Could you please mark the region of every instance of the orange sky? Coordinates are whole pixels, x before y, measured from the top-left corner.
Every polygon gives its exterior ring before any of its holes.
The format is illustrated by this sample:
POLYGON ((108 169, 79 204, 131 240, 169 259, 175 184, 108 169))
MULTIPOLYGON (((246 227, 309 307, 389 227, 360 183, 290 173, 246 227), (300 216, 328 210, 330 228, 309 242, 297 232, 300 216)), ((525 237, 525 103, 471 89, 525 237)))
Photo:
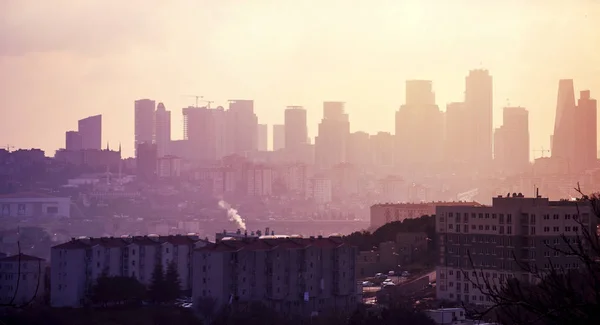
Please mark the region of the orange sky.
POLYGON ((198 94, 216 102, 212 105, 225 105, 227 99, 254 99, 260 123, 282 123, 285 105, 303 105, 308 109, 309 133, 314 137, 322 112, 322 100, 346 101, 352 130, 394 131, 394 113, 404 101, 404 80, 409 79, 433 79, 438 105, 445 110, 446 103, 463 99, 465 77, 471 68, 488 68, 494 78, 495 126, 501 125, 501 108, 507 104, 525 106, 530 112, 530 127, 533 148, 548 147, 553 124, 558 78, 574 78, 576 90, 591 89, 593 97, 600 99, 600 0, 515 0, 493 1, 467 0, 389 0, 367 1, 337 0, 218 0, 163 0, 1 0, 0 8, 0 143, 22 147, 40 147, 50 154, 64 145, 64 131, 76 128, 77 119, 103 113, 104 142, 122 143, 125 155, 133 154, 133 100, 140 98, 152 98, 163 102, 173 113, 173 138, 181 138, 181 108, 195 101, 181 95, 198 94))

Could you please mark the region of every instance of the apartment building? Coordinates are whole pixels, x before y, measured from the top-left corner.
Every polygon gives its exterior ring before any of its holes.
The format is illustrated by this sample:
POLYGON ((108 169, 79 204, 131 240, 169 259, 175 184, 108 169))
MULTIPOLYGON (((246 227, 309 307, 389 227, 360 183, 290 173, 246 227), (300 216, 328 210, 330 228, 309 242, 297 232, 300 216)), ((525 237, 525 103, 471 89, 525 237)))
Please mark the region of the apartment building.
POLYGON ((216 299, 217 306, 254 301, 260 301, 282 314, 291 315, 313 315, 323 312, 352 312, 361 301, 362 289, 356 278, 355 271, 357 248, 344 243, 341 237, 317 237, 303 238, 299 236, 262 236, 258 239, 239 239, 229 238, 196 250, 194 254, 193 297, 195 302, 205 299, 216 299))
POLYGON ((33 256, 22 254, 0 258, 0 304, 10 304, 20 306, 28 304, 44 296, 45 287, 44 278, 45 263, 43 259, 33 256))
POLYGON ((476 202, 466 202, 461 201, 457 202, 435 202, 413 203, 383 203, 375 204, 370 207, 370 225, 371 229, 376 229, 388 223, 396 221, 403 221, 404 219, 417 218, 426 215, 434 215, 436 212, 436 207, 449 205, 450 206, 479 206, 480 204, 476 202))
POLYGON ((536 282, 535 278, 523 270, 520 265, 532 265, 540 270, 554 268, 572 269, 580 267, 580 261, 577 257, 560 255, 552 246, 568 250, 562 236, 574 241, 586 229, 596 232, 597 220, 589 204, 573 201, 554 201, 538 196, 534 198, 527 198, 520 194, 514 193, 505 197, 501 196, 494 198, 491 206, 437 206, 436 211, 436 230, 438 238, 440 257, 436 270, 437 284, 437 298, 453 301, 486 305, 492 304, 476 284, 488 283, 493 286, 500 286, 507 280, 513 278, 523 281, 536 282))
POLYGON ((195 235, 184 235, 162 236, 155 235, 92 238, 86 237, 81 237, 51 248, 51 306, 56 307, 80 307, 87 296, 91 287, 99 276, 105 273, 109 276, 126 276, 135 278, 145 285, 149 286, 156 263, 161 263, 165 270, 170 262, 175 261, 181 281, 181 290, 190 290, 192 281, 191 262, 193 249, 206 245, 206 241, 200 239, 195 235))

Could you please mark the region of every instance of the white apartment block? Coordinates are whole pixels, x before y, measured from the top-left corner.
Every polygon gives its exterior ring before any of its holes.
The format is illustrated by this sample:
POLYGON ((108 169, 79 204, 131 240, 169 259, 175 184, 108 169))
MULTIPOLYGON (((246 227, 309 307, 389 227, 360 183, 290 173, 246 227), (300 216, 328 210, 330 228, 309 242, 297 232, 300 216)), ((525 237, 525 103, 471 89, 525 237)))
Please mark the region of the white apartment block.
POLYGON ((263 236, 259 238, 226 238, 214 244, 210 244, 194 252, 193 300, 195 304, 204 299, 215 299, 218 307, 228 304, 260 301, 280 313, 288 315, 312 315, 327 311, 352 312, 361 301, 362 288, 356 279, 355 268, 357 249, 344 243, 340 237, 320 237, 302 238, 298 236, 263 236))
POLYGON ((44 260, 40 258, 23 254, 0 258, 0 304, 12 304, 18 306, 26 305, 35 300, 43 297, 45 286, 44 276, 45 264, 44 260))
POLYGON ((152 278, 152 273, 157 262, 161 263, 165 271, 170 261, 175 261, 181 281, 182 290, 190 290, 192 281, 191 262, 193 250, 207 243, 194 235, 179 235, 167 236, 149 235, 131 237, 127 236, 116 238, 111 237, 95 238, 83 237, 52 247, 51 252, 51 306, 56 307, 80 307, 89 293, 89 290, 99 276, 105 273, 109 276, 121 276, 136 277, 142 284, 149 285, 152 278))
POLYGON ((493 206, 436 206, 436 230, 438 238, 440 256, 436 270, 438 299, 485 305, 492 303, 485 294, 485 281, 498 288, 507 280, 514 277, 521 281, 535 281, 532 275, 524 271, 517 262, 535 266, 539 270, 554 268, 572 269, 581 267, 578 257, 560 255, 553 247, 569 250, 561 235, 573 241, 582 236, 583 226, 595 234, 597 219, 588 203, 572 201, 550 201, 545 197, 527 198, 520 194, 513 194, 505 197, 499 196, 493 199, 493 206), (483 294, 477 284, 484 286, 483 294), (473 264, 469 260, 470 254, 473 264))

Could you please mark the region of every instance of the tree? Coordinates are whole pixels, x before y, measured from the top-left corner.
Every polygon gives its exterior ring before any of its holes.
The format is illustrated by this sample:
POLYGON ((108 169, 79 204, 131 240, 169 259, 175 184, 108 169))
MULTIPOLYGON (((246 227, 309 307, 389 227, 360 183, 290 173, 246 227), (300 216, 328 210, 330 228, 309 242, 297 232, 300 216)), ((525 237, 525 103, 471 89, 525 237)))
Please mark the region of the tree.
POLYGON ((140 303, 145 297, 146 290, 144 285, 139 282, 136 278, 120 276, 108 276, 106 272, 103 272, 103 274, 97 278, 96 282, 92 288, 92 292, 91 299, 93 303, 105 306, 110 305, 118 305, 134 303, 140 303))
POLYGON ((152 276, 151 283, 149 287, 149 297, 153 302, 157 303, 161 303, 165 301, 165 275, 164 275, 162 263, 156 263, 153 271, 152 276))
MULTIPOLYGON (((582 197, 573 203, 577 208, 576 221, 582 231, 575 236, 561 236, 562 242, 545 244, 545 248, 553 252, 552 256, 570 256, 576 267, 555 266, 551 257, 546 258, 548 267, 539 267, 535 264, 524 262, 514 252, 512 257, 520 271, 529 274, 535 281, 531 282, 514 278, 497 285, 486 278, 472 277, 468 280, 492 301, 492 305, 486 309, 470 308, 468 311, 478 318, 493 317, 503 324, 541 324, 546 325, 557 324, 600 324, 600 311, 597 307, 600 303, 600 264, 597 259, 600 254, 600 241, 595 225, 600 217, 600 198, 599 194, 585 195, 577 188, 582 197), (591 209, 592 214, 587 221, 580 208, 591 209)), ((476 269, 471 258, 471 268, 476 269)), ((469 275, 464 270, 462 274, 469 275)))
POLYGON ((175 300, 179 298, 181 294, 181 283, 176 263, 173 260, 168 264, 166 273, 164 278, 165 300, 170 302, 175 300))

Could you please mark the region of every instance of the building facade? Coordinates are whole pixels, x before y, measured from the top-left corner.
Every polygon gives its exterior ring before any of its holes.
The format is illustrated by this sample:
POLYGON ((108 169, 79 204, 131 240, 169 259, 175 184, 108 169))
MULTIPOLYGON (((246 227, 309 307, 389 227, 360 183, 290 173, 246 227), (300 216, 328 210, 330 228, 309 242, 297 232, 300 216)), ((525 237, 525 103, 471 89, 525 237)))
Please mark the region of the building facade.
POLYGON ((7 304, 21 306, 34 302, 44 296, 45 286, 45 276, 44 278, 45 263, 43 259, 36 257, 22 254, 5 257, 0 258, 0 304, 7 304))
POLYGON ((170 262, 175 261, 183 290, 191 289, 192 278, 191 267, 192 250, 207 244, 195 235, 181 235, 167 236, 150 235, 133 237, 127 236, 119 238, 108 237, 96 238, 83 237, 55 246, 51 248, 51 307, 81 307, 88 297, 90 288, 100 275, 134 277, 145 285, 150 285, 152 274, 157 262, 161 264, 165 271, 170 262))
POLYGON ((137 156, 137 148, 139 144, 146 143, 152 144, 155 140, 155 108, 156 104, 154 100, 146 99, 135 100, 134 107, 134 126, 135 140, 134 147, 136 151, 136 158, 137 156))
POLYGON ((0 216, 4 218, 41 218, 45 217, 60 218, 70 218, 70 213, 71 199, 67 197, 55 197, 48 195, 36 193, 14 193, 0 196, 0 216))
POLYGON ((487 305, 493 304, 478 285, 488 284, 494 286, 501 286, 509 279, 513 278, 527 282, 535 282, 534 276, 524 271, 520 265, 527 264, 543 271, 551 268, 576 269, 581 261, 577 257, 560 255, 553 247, 568 251, 562 235, 570 241, 583 234, 583 226, 589 231, 596 231, 597 220, 590 205, 571 201, 551 201, 543 197, 527 198, 520 194, 514 194, 504 197, 500 196, 493 199, 492 206, 437 206, 436 211, 436 233, 438 240, 439 262, 436 269, 437 285, 437 298, 451 301, 487 305))
POLYGON ((345 244, 340 237, 314 237, 308 238, 280 236, 263 236, 258 239, 224 239, 216 244, 211 244, 194 251, 193 302, 206 298, 214 299, 218 307, 231 304, 259 301, 283 314, 309 316, 324 312, 351 313, 361 301, 362 288, 357 283, 355 269, 357 252, 356 248, 345 244))
POLYGON ((425 203, 383 203, 372 205, 370 208, 370 229, 376 229, 388 223, 396 221, 402 221, 405 219, 418 218, 422 216, 435 214, 437 206, 453 205, 464 206, 477 206, 480 204, 476 202, 429 202, 425 203))
POLYGON ((156 110, 155 115, 155 141, 157 146, 158 158, 166 156, 170 154, 169 148, 171 140, 171 112, 166 109, 163 103, 159 103, 156 110))
POLYGON ((81 149, 86 149, 101 150, 102 144, 102 115, 95 115, 82 119, 78 121, 78 133, 81 139, 81 149))

